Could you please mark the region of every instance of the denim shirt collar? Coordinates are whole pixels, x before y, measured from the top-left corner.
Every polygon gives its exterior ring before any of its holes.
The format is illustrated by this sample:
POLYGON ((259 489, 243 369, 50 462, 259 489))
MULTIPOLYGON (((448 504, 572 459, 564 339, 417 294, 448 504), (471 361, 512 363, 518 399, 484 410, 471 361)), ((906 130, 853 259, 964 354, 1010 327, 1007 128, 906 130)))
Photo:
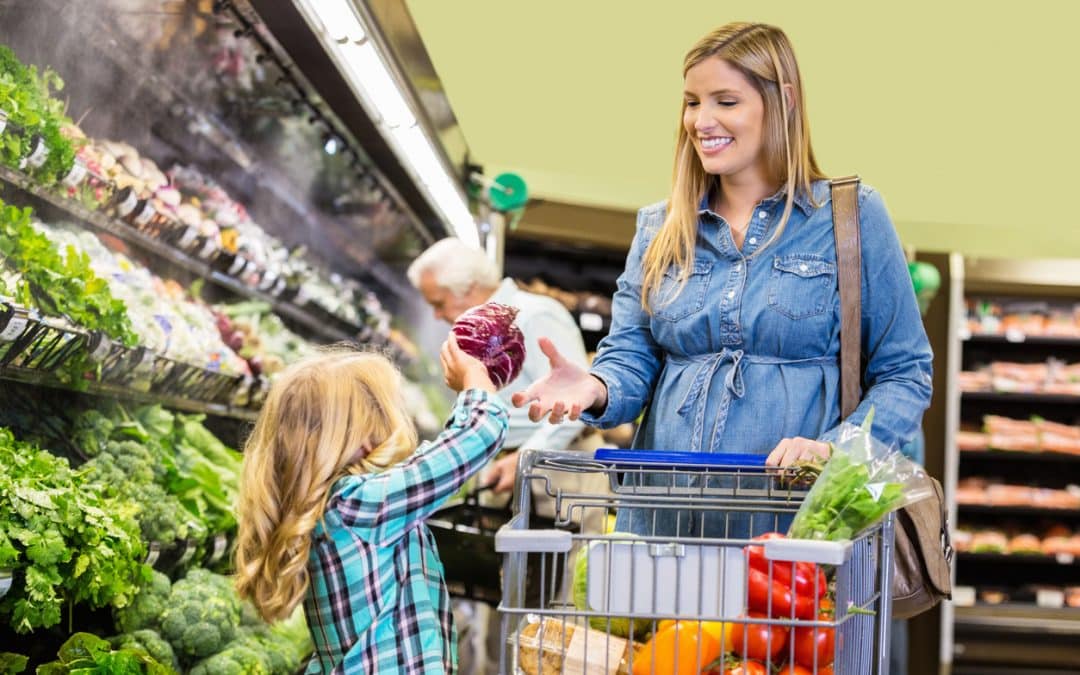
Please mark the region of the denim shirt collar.
MULTIPOLYGON (((811 187, 813 194, 813 199, 803 191, 797 189, 793 200, 794 204, 808 217, 814 209, 814 203, 823 204, 828 191, 828 181, 820 180, 812 182, 811 187)), ((708 189, 699 202, 698 216, 708 213, 713 213, 710 206, 712 193, 716 189, 714 185, 708 189)), ((761 201, 763 205, 771 206, 782 201, 786 195, 785 187, 781 187, 777 192, 761 201)))

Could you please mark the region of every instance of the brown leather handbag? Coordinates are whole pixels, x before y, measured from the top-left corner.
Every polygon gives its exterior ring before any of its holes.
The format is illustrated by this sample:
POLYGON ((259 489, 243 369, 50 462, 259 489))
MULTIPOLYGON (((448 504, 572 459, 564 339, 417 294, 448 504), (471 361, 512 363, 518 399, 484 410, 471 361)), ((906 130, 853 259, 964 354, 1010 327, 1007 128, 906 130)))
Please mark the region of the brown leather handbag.
MULTIPOLYGON (((953 554, 942 487, 936 479, 927 476, 933 487, 932 495, 898 510, 895 517, 894 572, 892 587, 892 616, 898 619, 910 618, 932 608, 942 600, 951 598, 951 565, 953 554)), ((841 418, 846 419, 856 408, 860 400, 860 384, 862 380, 861 353, 861 251, 858 200, 859 177, 853 176, 831 180, 832 207, 837 256, 838 283, 841 303, 840 366, 841 418)))

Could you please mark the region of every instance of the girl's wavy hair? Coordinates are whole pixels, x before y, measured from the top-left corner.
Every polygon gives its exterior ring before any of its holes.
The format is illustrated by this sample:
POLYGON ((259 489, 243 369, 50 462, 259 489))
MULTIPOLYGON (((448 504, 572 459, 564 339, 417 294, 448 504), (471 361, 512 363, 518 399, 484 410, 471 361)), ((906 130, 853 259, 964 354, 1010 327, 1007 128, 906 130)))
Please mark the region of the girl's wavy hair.
POLYGON ((302 600, 309 582, 307 563, 314 528, 324 512, 331 486, 344 475, 380 472, 409 456, 417 447, 417 434, 402 394, 401 375, 388 359, 378 353, 332 348, 290 366, 277 377, 245 446, 238 509, 238 536, 235 585, 242 598, 250 599, 267 622, 287 617, 302 600))
MULTIPOLYGON (((693 46, 684 59, 683 76, 696 65, 712 57, 719 57, 741 72, 764 99, 763 149, 768 177, 772 183, 785 186, 786 194, 784 210, 779 224, 772 236, 755 254, 759 253, 781 236, 790 216, 796 190, 812 197, 811 182, 825 177, 818 167, 812 150, 803 89, 795 55, 787 36, 777 27, 765 24, 734 22, 714 30, 693 46), (785 101, 785 90, 791 91, 791 103, 785 101)), ((681 106, 671 191, 664 223, 646 251, 643 262, 642 307, 651 314, 651 296, 660 288, 665 272, 674 265, 678 271, 678 285, 673 293, 658 300, 665 304, 673 301, 685 284, 693 267, 700 199, 714 187, 719 188, 719 178, 706 173, 682 121, 686 108, 685 99, 681 106)))

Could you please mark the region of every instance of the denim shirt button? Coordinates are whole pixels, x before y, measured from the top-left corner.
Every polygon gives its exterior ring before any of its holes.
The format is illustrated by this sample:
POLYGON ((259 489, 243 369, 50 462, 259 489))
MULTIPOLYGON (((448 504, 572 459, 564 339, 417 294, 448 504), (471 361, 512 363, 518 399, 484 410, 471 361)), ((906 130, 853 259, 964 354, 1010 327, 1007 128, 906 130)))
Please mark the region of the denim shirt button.
POLYGON ((759 219, 763 219, 767 217, 767 212, 765 211, 759 211, 758 214, 759 219))
POLYGON ((735 297, 735 292, 733 291, 729 291, 727 295, 728 298, 731 299, 735 297))
POLYGON ((756 237, 752 237, 747 241, 752 245, 753 245, 757 243, 757 239, 756 237))
POLYGON ((741 271, 742 267, 741 263, 738 263, 734 265, 734 271, 739 272, 741 271))
POLYGON ((800 271, 805 272, 809 271, 808 270, 808 266, 805 264, 801 264, 799 267, 800 271))

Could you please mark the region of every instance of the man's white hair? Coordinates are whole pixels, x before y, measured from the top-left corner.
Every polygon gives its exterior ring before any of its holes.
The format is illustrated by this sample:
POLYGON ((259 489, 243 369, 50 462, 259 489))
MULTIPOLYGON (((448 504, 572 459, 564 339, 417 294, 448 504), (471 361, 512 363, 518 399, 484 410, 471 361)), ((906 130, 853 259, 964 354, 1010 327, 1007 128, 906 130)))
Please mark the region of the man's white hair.
POLYGON ((426 273, 431 273, 437 285, 460 297, 465 295, 475 286, 486 288, 496 288, 502 280, 494 263, 479 249, 466 244, 456 237, 448 237, 433 244, 413 261, 407 271, 408 279, 414 287, 419 288, 421 277, 426 273))

